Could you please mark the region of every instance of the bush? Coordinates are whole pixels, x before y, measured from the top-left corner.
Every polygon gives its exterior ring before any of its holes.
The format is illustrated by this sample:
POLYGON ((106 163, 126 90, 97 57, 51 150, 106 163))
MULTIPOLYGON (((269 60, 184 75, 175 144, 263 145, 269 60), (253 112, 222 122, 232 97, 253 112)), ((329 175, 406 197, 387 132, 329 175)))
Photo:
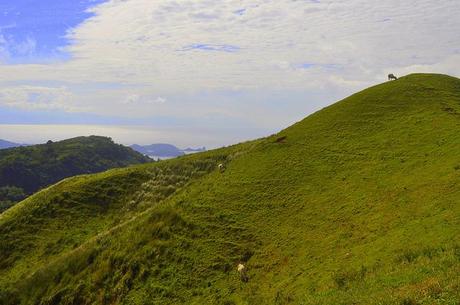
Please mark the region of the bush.
POLYGON ((26 195, 23 189, 13 186, 3 186, 5 187, 0 187, 0 213, 4 211, 12 206, 16 203, 26 198, 26 195))

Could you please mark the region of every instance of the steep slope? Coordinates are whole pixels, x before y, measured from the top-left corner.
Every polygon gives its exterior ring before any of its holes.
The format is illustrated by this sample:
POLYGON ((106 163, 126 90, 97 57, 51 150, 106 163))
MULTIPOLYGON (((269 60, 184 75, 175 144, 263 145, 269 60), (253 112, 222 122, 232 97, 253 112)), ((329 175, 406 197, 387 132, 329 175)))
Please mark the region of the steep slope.
POLYGON ((0 207, 9 205, 19 197, 24 197, 44 187, 60 181, 64 178, 80 174, 97 173, 111 168, 122 167, 133 164, 145 163, 152 160, 126 147, 114 143, 110 138, 92 136, 90 137, 80 137, 54 143, 50 141, 46 144, 0 150, 0 207))
POLYGON ((0 266, 0 299, 6 304, 397 304, 458 304, 460 297, 460 147, 460 79, 442 75, 415 74, 365 90, 312 115, 278 134, 264 139, 156 164, 109 172, 85 178, 73 178, 37 194, 0 216, 0 261, 9 261, 0 266), (71 231, 64 227, 58 234, 53 224, 69 215, 77 222, 87 218, 86 210, 99 208, 103 202, 116 222, 102 226, 97 215, 91 218, 96 229, 74 226, 82 237, 74 247, 66 246, 61 237, 71 231), (156 183, 175 184, 160 175, 149 173, 165 166, 172 174, 196 167, 203 168, 198 175, 189 175, 165 197, 157 198, 158 190, 146 186, 156 183), (239 260, 248 266, 249 282, 242 283, 234 269, 239 260), (34 219, 39 216, 41 220, 34 228, 40 233, 36 239, 24 218, 34 219), (60 248, 50 254, 46 253, 43 240, 45 236, 60 248), (104 198, 96 201, 93 193, 107 192, 104 198), (215 165, 225 162, 226 170, 220 173, 215 165), (98 190, 86 191, 97 179, 98 190), (68 203, 63 199, 52 200, 56 196, 74 198, 68 203), (119 211, 131 206, 131 215, 119 211), (124 191, 109 192, 110 186, 124 191), (50 206, 55 207, 55 213, 47 213, 50 206), (72 187, 80 182, 81 188, 72 187))
POLYGON ((184 160, 181 164, 168 163, 162 164, 156 163, 113 170, 95 175, 84 175, 66 179, 53 186, 34 195, 0 215, 0 234, 2 238, 0 245, 0 268, 3 272, 0 279, 0 283, 15 282, 22 278, 33 270, 40 268, 44 262, 59 256, 68 251, 72 251, 98 234, 104 234, 108 230, 113 230, 122 223, 168 197, 183 186, 191 179, 201 176, 214 168, 217 159, 184 160))

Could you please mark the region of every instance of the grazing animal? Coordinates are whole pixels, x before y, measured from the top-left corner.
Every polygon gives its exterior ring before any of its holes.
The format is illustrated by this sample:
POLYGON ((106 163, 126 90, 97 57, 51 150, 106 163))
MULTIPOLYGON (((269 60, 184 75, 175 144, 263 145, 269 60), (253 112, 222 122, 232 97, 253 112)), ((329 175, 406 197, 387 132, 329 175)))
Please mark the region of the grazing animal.
POLYGON ((240 263, 239 263, 237 267, 237 270, 240 276, 241 281, 246 282, 247 282, 249 278, 248 279, 247 270, 244 264, 240 263))
POLYGON ((393 80, 397 80, 398 78, 393 74, 389 74, 388 76, 388 80, 391 80, 389 81, 393 80))
POLYGON ((225 165, 221 163, 218 165, 218 168, 220 172, 224 172, 225 170, 225 165))
POLYGON ((277 143, 281 143, 285 142, 285 141, 287 137, 288 136, 280 136, 282 137, 278 137, 275 141, 277 143))

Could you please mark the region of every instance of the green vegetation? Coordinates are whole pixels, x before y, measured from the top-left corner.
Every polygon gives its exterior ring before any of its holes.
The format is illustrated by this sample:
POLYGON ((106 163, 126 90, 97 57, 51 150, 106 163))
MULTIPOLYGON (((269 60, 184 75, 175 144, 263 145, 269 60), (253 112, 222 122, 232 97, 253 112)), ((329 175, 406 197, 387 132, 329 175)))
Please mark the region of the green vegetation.
POLYGON ((17 202, 21 201, 27 197, 23 190, 23 189, 13 186, 3 186, 5 187, 0 187, 0 213, 12 206, 17 202))
POLYGON ((70 176, 104 171, 109 169, 152 161, 150 159, 126 147, 113 143, 111 138, 92 136, 90 137, 80 137, 54 143, 50 141, 46 144, 0 150, 0 212, 29 195, 44 187, 48 186, 70 176))
POLYGON ((67 179, 26 199, 0 215, 0 304, 377 304, 459 304, 460 300, 460 146, 460 80, 445 75, 415 74, 365 90, 314 114, 276 135, 230 147, 162 162, 67 179), (236 271, 236 264, 241 261, 248 267, 249 282, 243 284, 236 271), (216 169, 219 163, 226 164, 224 173, 216 169))

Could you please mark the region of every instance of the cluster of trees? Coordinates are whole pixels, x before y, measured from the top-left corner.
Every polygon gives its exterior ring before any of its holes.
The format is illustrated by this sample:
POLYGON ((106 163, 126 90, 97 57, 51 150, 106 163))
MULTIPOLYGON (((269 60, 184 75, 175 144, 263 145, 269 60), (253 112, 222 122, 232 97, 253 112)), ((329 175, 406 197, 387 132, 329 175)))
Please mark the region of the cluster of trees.
POLYGON ((13 186, 3 186, 5 187, 0 187, 0 213, 12 206, 15 203, 20 201, 26 198, 26 195, 23 189, 13 186))
POLYGON ((111 138, 95 136, 80 137, 58 142, 48 141, 46 144, 0 150, 0 188, 4 189, 0 198, 1 211, 40 189, 55 183, 65 178, 77 175, 101 172, 111 168, 124 167, 129 165, 150 162, 149 158, 125 146, 114 143, 111 138))

